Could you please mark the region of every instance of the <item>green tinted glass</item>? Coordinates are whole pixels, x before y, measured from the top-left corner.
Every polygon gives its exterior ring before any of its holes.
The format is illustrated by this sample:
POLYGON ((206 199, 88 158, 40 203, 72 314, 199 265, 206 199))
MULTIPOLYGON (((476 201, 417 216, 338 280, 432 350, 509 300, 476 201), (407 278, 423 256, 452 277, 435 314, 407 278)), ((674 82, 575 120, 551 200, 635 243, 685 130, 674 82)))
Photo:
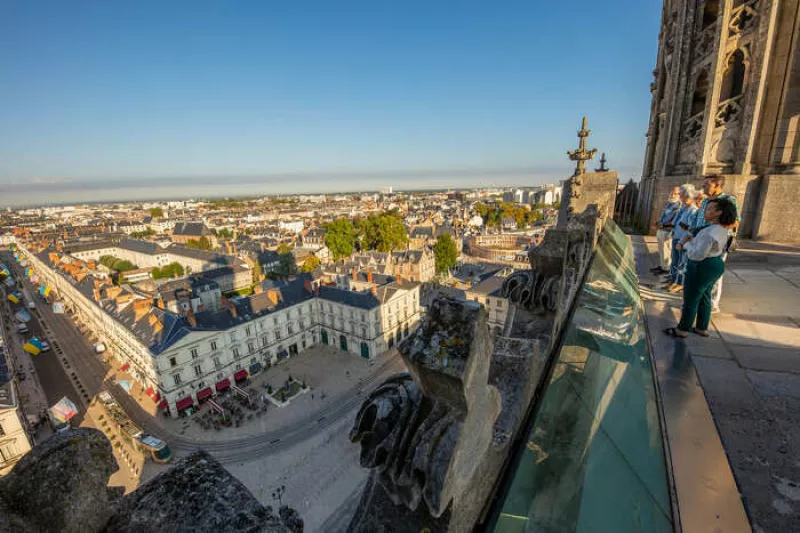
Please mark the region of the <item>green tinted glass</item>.
POLYGON ((671 532, 672 522, 662 439, 650 361, 632 249, 629 240, 612 222, 602 236, 585 284, 579 293, 576 310, 569 324, 551 378, 543 396, 521 460, 515 472, 494 532, 556 531, 671 532))

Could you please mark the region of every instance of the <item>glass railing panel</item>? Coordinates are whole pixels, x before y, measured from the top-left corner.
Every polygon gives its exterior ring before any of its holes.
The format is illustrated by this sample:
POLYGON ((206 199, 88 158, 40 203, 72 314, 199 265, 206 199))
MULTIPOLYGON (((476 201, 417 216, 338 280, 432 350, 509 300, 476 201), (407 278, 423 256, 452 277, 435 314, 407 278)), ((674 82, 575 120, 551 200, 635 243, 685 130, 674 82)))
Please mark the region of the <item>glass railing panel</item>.
POLYGON ((662 437, 654 388, 653 371, 649 355, 630 242, 615 225, 610 224, 603 233, 585 283, 578 295, 575 312, 567 327, 551 378, 542 397, 520 461, 516 467, 494 531, 503 533, 565 531, 672 532, 672 520, 662 437))

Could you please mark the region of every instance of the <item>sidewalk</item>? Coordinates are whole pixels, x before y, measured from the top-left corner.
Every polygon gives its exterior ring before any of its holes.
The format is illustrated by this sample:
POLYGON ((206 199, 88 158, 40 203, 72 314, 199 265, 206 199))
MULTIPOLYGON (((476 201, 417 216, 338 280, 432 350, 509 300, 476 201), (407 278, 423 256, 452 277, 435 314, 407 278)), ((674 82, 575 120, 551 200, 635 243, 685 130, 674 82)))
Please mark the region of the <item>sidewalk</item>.
MULTIPOLYGON (((719 525, 735 524, 724 531, 738 529, 743 524, 736 516, 733 488, 726 485, 727 463, 708 464, 714 455, 714 440, 720 438, 754 531, 800 531, 800 367, 800 247, 743 242, 729 258, 726 268, 720 313, 712 317, 712 336, 706 339, 692 334, 687 340, 674 340, 663 334, 662 330, 677 323, 682 299, 655 289, 657 281, 648 271, 657 262, 655 238, 632 236, 655 360, 671 362, 668 369, 659 364, 659 377, 673 461, 692 462, 680 454, 706 458, 694 467, 712 472, 694 490, 709 500, 708 506, 720 506, 719 525), (674 428, 693 432, 680 424, 687 419, 702 420, 703 408, 710 411, 716 430, 700 435, 702 428, 685 441, 693 441, 694 449, 682 448, 681 441, 674 442, 674 428), (662 374, 677 371, 690 376, 689 385, 683 382, 683 397, 671 388, 669 380, 662 381, 662 374), (678 397, 687 402, 678 406, 680 418, 670 421, 669 401, 678 397), (705 396, 691 399, 691 381, 696 372, 695 386, 705 396)), ((682 520, 695 518, 684 511, 709 512, 681 499, 680 469, 673 465, 682 520)))
POLYGON ((25 422, 32 432, 35 443, 39 443, 53 434, 52 430, 48 421, 42 418, 49 406, 30 355, 22 349, 23 342, 19 338, 14 329, 17 323, 10 314, 5 287, 0 293, 0 297, 4 300, 0 307, 0 320, 2 330, 0 334, 5 340, 7 361, 11 366, 16 377, 21 409, 26 418, 25 422), (40 420, 39 424, 33 427, 29 421, 40 420))

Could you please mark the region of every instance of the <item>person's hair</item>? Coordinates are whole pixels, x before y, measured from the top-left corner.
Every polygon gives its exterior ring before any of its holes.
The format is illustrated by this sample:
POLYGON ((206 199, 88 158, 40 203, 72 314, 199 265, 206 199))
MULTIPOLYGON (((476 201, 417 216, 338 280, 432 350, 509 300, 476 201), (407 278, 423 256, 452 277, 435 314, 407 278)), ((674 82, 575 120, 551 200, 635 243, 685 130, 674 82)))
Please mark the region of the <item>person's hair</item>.
POLYGON ((716 198, 710 200, 709 203, 714 203, 720 212, 719 219, 719 224, 726 227, 735 224, 737 217, 737 210, 732 201, 726 198, 716 198))
POLYGON ((712 175, 707 176, 703 179, 711 180, 714 184, 724 187, 725 183, 725 176, 720 174, 714 174, 712 175))
POLYGON ((684 184, 680 186, 680 190, 681 194, 693 199, 696 193, 696 191, 694 185, 690 184, 684 184))

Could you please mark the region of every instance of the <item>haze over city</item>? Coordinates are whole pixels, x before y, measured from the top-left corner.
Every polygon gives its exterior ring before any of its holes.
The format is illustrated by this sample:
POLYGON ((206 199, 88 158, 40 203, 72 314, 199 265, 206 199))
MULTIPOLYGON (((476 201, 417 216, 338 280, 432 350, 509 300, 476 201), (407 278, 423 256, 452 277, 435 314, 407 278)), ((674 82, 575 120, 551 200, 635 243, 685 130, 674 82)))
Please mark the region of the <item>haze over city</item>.
POLYGON ((45 202, 187 197, 197 194, 198 177, 205 195, 365 190, 389 183, 396 188, 536 185, 563 179, 571 171, 563 149, 571 145, 582 114, 591 116, 595 142, 625 176, 638 177, 645 144, 650 81, 660 9, 656 4, 627 0, 606 6, 586 0, 542 8, 528 2, 506 2, 501 9, 476 3, 455 5, 412 2, 388 4, 367 2, 282 4, 259 2, 138 2, 128 5, 7 2, 0 6, 0 182, 6 185, 0 205, 28 205, 45 202), (588 45, 579 37, 582 31, 614 26, 588 45))

